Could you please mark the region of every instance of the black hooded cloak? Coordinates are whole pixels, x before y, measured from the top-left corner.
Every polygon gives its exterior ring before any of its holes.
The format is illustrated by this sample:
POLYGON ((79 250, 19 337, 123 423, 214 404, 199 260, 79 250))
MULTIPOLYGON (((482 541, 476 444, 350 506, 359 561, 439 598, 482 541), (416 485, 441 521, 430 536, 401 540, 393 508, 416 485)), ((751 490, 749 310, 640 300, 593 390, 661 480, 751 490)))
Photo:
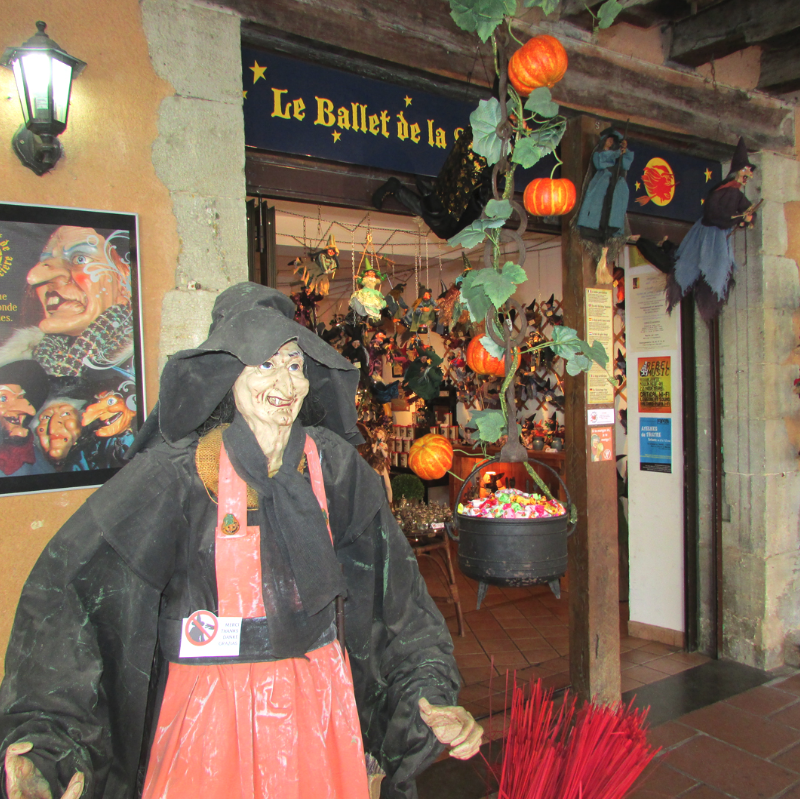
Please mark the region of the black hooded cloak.
POLYGON ((312 394, 322 399, 325 415, 316 426, 304 427, 296 420, 277 475, 270 478, 254 437, 239 415, 222 434, 234 468, 260 495, 256 521, 262 529, 262 563, 278 604, 277 616, 242 632, 241 662, 301 656, 330 629, 334 596, 345 595, 346 638, 365 747, 388 773, 381 790, 384 799, 415 799, 414 779, 443 749, 418 714, 417 701, 423 695, 434 704, 455 705, 459 681, 446 624, 427 593, 412 552, 391 513, 379 478, 348 441, 360 443, 353 400, 359 372, 314 334, 291 320, 294 304, 278 291, 243 283, 219 295, 208 340, 199 347, 176 354, 163 370, 160 402, 140 434, 133 461, 93 495, 50 541, 23 589, 6 658, 6 676, 0 689, 0 739, 3 751, 12 742, 29 741, 35 746, 29 756, 49 782, 53 796, 60 796, 75 770, 86 774, 85 799, 131 799, 141 794, 152 730, 169 661, 179 661, 174 632, 181 619, 200 607, 218 612, 213 544, 217 509, 194 464, 199 437, 195 430, 212 415, 245 365, 260 365, 289 340, 297 339, 303 351, 312 394), (299 471, 305 434, 314 438, 320 455, 334 543, 333 549, 307 476, 299 471), (286 585, 300 596, 301 609, 281 601, 286 585))

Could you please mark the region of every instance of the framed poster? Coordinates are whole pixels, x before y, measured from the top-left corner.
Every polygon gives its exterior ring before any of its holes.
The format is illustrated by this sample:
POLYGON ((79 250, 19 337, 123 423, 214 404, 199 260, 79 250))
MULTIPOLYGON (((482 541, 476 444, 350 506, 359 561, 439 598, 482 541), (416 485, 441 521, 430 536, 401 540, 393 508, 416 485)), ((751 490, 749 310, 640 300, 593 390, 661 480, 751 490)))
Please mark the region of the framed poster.
POLYGON ((0 203, 0 495, 101 485, 125 464, 125 455, 142 421, 144 392, 139 307, 137 215, 77 209, 0 203))

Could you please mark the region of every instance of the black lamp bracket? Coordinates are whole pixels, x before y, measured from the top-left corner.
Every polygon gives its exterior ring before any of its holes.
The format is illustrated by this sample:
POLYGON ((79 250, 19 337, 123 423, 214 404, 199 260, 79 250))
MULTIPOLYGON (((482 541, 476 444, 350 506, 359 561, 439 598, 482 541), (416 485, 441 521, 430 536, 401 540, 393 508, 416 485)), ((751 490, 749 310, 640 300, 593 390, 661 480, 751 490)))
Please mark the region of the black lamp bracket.
POLYGON ((40 176, 52 169, 62 155, 62 147, 57 137, 49 135, 37 135, 30 131, 22 124, 14 135, 12 142, 13 150, 24 165, 40 176))

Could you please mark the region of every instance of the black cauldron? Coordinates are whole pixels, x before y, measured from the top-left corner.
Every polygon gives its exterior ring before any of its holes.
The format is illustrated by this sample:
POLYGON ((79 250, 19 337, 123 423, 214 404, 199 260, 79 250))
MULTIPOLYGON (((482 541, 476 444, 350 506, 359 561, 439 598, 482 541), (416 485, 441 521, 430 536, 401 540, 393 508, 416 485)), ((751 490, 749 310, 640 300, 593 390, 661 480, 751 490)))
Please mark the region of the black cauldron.
MULTIPOLYGON (((508 587, 524 587, 547 583, 555 595, 560 598, 559 578, 567 572, 567 540, 575 528, 575 524, 570 525, 568 512, 560 516, 537 519, 502 519, 471 517, 456 513, 462 495, 471 480, 482 470, 500 458, 493 458, 479 465, 465 480, 456 499, 453 523, 447 527, 450 537, 458 543, 458 566, 465 575, 479 581, 478 608, 483 600, 490 584, 508 587)), ((547 464, 538 462, 555 475, 565 492, 567 509, 571 504, 569 494, 558 473, 547 464)))

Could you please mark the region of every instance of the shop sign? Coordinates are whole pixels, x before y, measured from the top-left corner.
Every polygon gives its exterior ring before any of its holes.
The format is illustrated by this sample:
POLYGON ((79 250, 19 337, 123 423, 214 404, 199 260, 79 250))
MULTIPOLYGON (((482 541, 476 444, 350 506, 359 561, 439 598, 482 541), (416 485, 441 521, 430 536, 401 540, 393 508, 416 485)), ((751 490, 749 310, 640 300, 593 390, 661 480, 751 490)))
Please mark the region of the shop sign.
MULTIPOLYGON (((469 116, 478 104, 473 100, 460 100, 433 94, 243 46, 242 51, 245 140, 246 145, 269 151, 299 155, 417 175, 434 176, 438 174, 454 142, 469 122, 469 116)), ((555 162, 552 155, 517 177, 523 180, 522 186, 534 177, 549 176, 555 162)))
POLYGON ((710 189, 717 185, 722 179, 722 168, 719 162, 678 153, 631 138, 628 149, 634 153, 634 160, 627 174, 627 181, 630 192, 628 212, 649 215, 678 220, 694 222, 702 216, 702 207, 710 189))

